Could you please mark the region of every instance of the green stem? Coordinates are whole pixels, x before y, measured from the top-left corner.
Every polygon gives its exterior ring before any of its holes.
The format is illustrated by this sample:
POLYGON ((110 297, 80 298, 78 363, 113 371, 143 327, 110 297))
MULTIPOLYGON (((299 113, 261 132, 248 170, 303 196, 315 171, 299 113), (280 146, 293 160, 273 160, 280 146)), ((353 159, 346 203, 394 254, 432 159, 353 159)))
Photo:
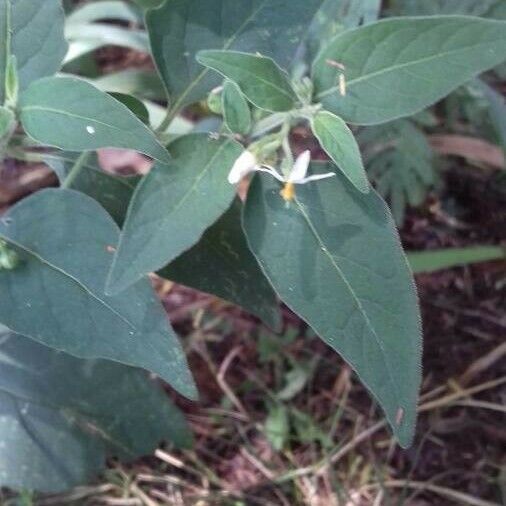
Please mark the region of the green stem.
POLYGON ((66 189, 70 188, 73 183, 80 173, 87 161, 90 152, 83 152, 77 159, 69 173, 64 180, 61 185, 61 189, 66 189))
POLYGON ((161 134, 159 133, 164 133, 168 128, 172 122, 179 113, 180 112, 179 108, 175 107, 174 108, 170 108, 168 109, 166 114, 160 125, 156 128, 156 133, 161 134))

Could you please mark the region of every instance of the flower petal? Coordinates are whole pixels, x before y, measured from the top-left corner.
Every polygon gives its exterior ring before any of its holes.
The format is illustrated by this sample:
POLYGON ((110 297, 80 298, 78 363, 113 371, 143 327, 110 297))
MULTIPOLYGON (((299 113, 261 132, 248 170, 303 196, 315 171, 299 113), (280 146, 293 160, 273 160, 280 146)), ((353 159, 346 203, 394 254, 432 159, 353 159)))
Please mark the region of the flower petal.
POLYGON ((228 179, 229 184, 237 184, 245 176, 256 169, 257 161, 255 156, 248 150, 244 150, 242 154, 237 159, 232 168, 229 174, 228 179))
POLYGON ((258 166, 253 170, 257 171, 269 173, 271 175, 276 179, 281 182, 286 182, 285 178, 276 171, 273 167, 267 166, 258 166))
POLYGON ((330 173, 313 175, 295 182, 297 184, 304 184, 309 182, 314 181, 320 180, 336 176, 337 175, 333 172, 330 173))
POLYGON ((295 162, 289 177, 288 180, 290 182, 297 183, 304 179, 307 173, 307 172, 311 158, 311 154, 309 150, 305 150, 301 155, 299 155, 295 162))

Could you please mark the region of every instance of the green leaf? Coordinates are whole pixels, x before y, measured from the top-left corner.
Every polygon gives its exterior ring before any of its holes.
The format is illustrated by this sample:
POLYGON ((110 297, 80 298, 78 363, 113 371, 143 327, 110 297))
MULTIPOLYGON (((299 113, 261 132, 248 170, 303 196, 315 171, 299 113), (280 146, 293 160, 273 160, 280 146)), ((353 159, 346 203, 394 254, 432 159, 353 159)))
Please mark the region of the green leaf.
POLYGON ((158 374, 182 394, 194 398, 196 391, 177 337, 169 325, 166 315, 147 280, 137 283, 120 297, 108 297, 104 295, 105 279, 112 260, 113 246, 117 243, 119 235, 118 228, 104 210, 92 199, 76 191, 48 189, 36 193, 17 204, 0 220, 0 239, 4 239, 18 254, 21 261, 15 270, 0 271, 0 284, 2 291, 0 302, 0 321, 14 331, 51 347, 85 359, 102 358, 144 368, 158 374))
POLYGON ((368 175, 376 184, 377 191, 381 196, 389 201, 397 226, 403 226, 406 208, 408 204, 414 207, 421 205, 426 198, 429 190, 437 181, 437 176, 434 165, 434 154, 422 131, 409 120, 402 119, 383 125, 368 128, 363 130, 360 138, 365 145, 366 163, 368 175), (375 153, 371 156, 367 156, 368 151, 375 153))
POLYGON ((419 16, 449 14, 462 14, 495 18, 500 19, 506 19, 506 5, 503 0, 425 0, 421 2, 420 0, 395 0, 391 3, 393 7, 392 11, 397 15, 410 16, 419 16))
POLYGON ((212 226, 204 234, 199 242, 191 249, 183 254, 158 273, 163 277, 184 285, 215 295, 238 305, 258 317, 271 328, 278 329, 281 323, 277 299, 273 290, 248 247, 241 224, 242 203, 236 198, 229 210, 212 226))
POLYGON ((315 98, 327 109, 342 117, 346 122, 360 124, 376 124, 413 114, 434 103, 478 74, 499 64, 506 58, 506 22, 462 16, 442 16, 440 17, 394 18, 385 20, 338 35, 320 55, 313 67, 313 77, 315 85, 315 98), (338 62, 346 67, 347 95, 341 97, 337 80, 339 70, 331 62, 338 62))
POLYGON ((144 124, 149 126, 150 122, 149 112, 147 108, 143 102, 137 98, 131 95, 115 92, 110 92, 109 95, 119 102, 126 106, 137 118, 141 120, 144 124))
POLYGON ((21 96, 21 121, 28 135, 43 144, 70 151, 85 151, 108 147, 124 148, 136 150, 164 163, 170 162, 170 156, 151 131, 125 106, 107 94, 100 91, 90 84, 77 78, 56 78, 41 79, 32 84, 21 96))
POLYGON ((159 5, 165 0, 133 0, 136 4, 143 8, 148 9, 153 8, 161 6, 159 5))
POLYGON ((222 97, 222 110, 227 127, 234 133, 245 135, 250 131, 252 124, 251 112, 247 101, 238 86, 233 82, 227 80, 224 85, 222 97))
POLYGON ((168 148, 174 159, 169 165, 156 165, 137 187, 129 208, 126 220, 108 280, 107 289, 110 293, 118 293, 148 273, 162 268, 196 243, 207 228, 211 225, 228 209, 235 195, 235 188, 227 182, 227 175, 243 148, 232 139, 213 139, 207 134, 191 134, 177 139, 168 148))
POLYGON ((4 92, 5 72, 9 53, 16 57, 21 91, 27 88, 31 82, 43 77, 52 75, 60 69, 63 60, 67 51, 67 44, 64 37, 64 14, 60 0, 44 0, 43 2, 34 0, 0 0, 0 45, 2 49, 0 53, 0 104, 5 100, 4 92))
POLYGON ((275 450, 280 451, 285 445, 289 435, 289 430, 290 428, 287 409, 284 405, 278 403, 270 406, 264 429, 266 438, 271 444, 275 450))
POLYGON ((154 58, 160 73, 169 93, 174 111, 188 104, 201 100, 215 87, 220 84, 220 79, 199 65, 194 58, 200 50, 209 49, 232 50, 247 52, 256 52, 273 58, 282 68, 290 68, 297 49, 313 16, 324 0, 171 0, 164 3, 161 8, 148 12, 146 19, 154 58))
POLYGON ((158 76, 154 71, 138 69, 127 69, 104 75, 93 80, 94 85, 101 90, 109 92, 114 92, 138 96, 139 97, 157 101, 164 101, 165 95, 163 84, 158 76))
POLYGON ((295 397, 305 388, 307 384, 309 379, 309 375, 307 370, 297 365, 292 369, 288 371, 285 375, 285 386, 276 395, 276 399, 284 401, 290 401, 295 397))
POLYGON ((270 111, 284 112, 292 110, 297 100, 297 97, 290 83, 288 76, 271 58, 250 54, 231 51, 217 51, 207 50, 198 52, 197 61, 201 64, 214 70, 236 83, 244 94, 256 107, 270 111))
POLYGON ((45 347, 29 339, 0 328, 0 440, 0 486, 56 493, 89 481, 105 467, 106 456, 112 455, 127 459, 151 453, 162 440, 170 440, 178 446, 188 447, 192 438, 183 416, 162 390, 149 380, 142 371, 109 362, 80 360, 45 347))
POLYGON ((415 273, 429 273, 450 268, 484 262, 497 260, 506 259, 506 250, 500 246, 473 246, 465 248, 451 248, 408 253, 408 257, 411 267, 415 273))
POLYGON ((497 134, 497 138, 506 154, 506 100, 503 94, 499 93, 485 82, 481 80, 477 80, 476 85, 487 100, 489 104, 489 115, 492 123, 497 134))
POLYGON ((317 138, 321 146, 343 173, 359 191, 366 193, 370 191, 370 186, 366 175, 358 145, 353 134, 342 119, 327 111, 320 111, 313 118, 311 122, 312 131, 317 138))
MULTIPOLYGON (((70 185, 71 189, 77 190, 91 197, 99 203, 111 216, 119 226, 123 224, 129 204, 136 186, 141 178, 137 176, 116 176, 103 171, 99 165, 97 156, 94 152, 87 159, 80 172, 70 185)), ((44 162, 56 172, 60 183, 63 183, 79 157, 77 153, 63 152, 58 152, 45 155, 44 162)))
POLYGON ((309 54, 311 61, 315 58, 320 50, 327 45, 329 41, 339 33, 347 29, 355 28, 363 24, 368 24, 377 20, 381 10, 381 0, 325 0, 322 6, 318 11, 310 27, 309 32, 307 45, 309 54))
MULTIPOLYGON (((257 176, 252 183, 244 212, 243 222, 250 247, 281 299, 313 328, 315 332, 350 364, 383 408, 396 436, 403 447, 410 446, 415 429, 417 396, 421 377, 421 338, 420 317, 413 280, 392 220, 385 204, 374 191, 364 194, 356 191, 339 173, 337 177, 298 187, 296 198, 288 208, 279 194, 279 184, 266 175, 257 176)), ((329 165, 313 164, 325 173, 333 169, 329 165)))

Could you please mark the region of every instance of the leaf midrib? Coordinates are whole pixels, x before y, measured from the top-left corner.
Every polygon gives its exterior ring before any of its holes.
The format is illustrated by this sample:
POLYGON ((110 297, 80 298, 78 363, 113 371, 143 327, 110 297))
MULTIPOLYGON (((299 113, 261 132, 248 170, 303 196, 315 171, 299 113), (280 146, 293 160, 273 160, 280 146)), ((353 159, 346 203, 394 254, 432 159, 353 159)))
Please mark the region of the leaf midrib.
MULTIPOLYGON (((188 190, 178 202, 176 202, 175 206, 166 212, 159 228, 162 231, 165 227, 167 222, 171 219, 171 215, 179 210, 184 204, 195 190, 199 183, 208 172, 212 166, 214 162, 220 155, 223 150, 230 145, 230 141, 226 141, 219 147, 214 155, 210 159, 196 178, 191 186, 188 190)), ((121 233, 117 248, 118 253, 122 251, 125 236, 126 228, 121 233)), ((110 274, 115 271, 115 269, 119 255, 117 254, 114 259, 110 272, 110 274)), ((148 242, 144 246, 141 251, 142 253, 148 249, 154 237, 153 235, 148 242)), ((126 222, 128 222, 130 213, 130 208, 127 213, 126 222)), ((142 184, 135 190, 140 192, 142 188, 142 184)), ((141 253, 136 257, 137 261, 134 265, 138 263, 141 253)), ((135 202, 135 194, 131 200, 135 202)), ((177 159, 172 161, 175 161, 173 162, 177 163, 177 159)))
POLYGON ((301 214, 308 225, 320 248, 325 254, 336 271, 338 275, 344 282, 356 305, 364 319, 367 326, 373 335, 378 346, 381 351, 389 378, 395 391, 395 395, 399 403, 402 398, 399 392, 399 388, 392 372, 387 354, 382 343, 365 310, 360 299, 351 286, 346 277, 336 262, 334 257, 331 255, 329 250, 320 236, 317 229, 311 220, 305 209, 304 204, 299 201, 297 197, 294 198, 301 214))
MULTIPOLYGON (((430 56, 406 63, 394 65, 391 66, 347 81, 348 91, 355 85, 361 82, 375 78, 379 76, 414 66, 424 63, 429 62, 465 51, 469 49, 474 49, 483 45, 487 45, 490 43, 486 42, 460 48, 455 50, 443 52, 436 55, 430 56)), ((319 99, 324 98, 338 91, 340 86, 334 86, 317 94, 316 98, 319 99)))
MULTIPOLYGON (((295 95, 291 94, 289 90, 279 87, 276 83, 267 80, 247 68, 241 67, 232 63, 228 62, 225 64, 239 70, 252 77, 254 80, 259 81, 265 85, 279 92, 286 97, 292 102, 296 99, 295 95)), ((263 57, 262 58, 273 63, 273 70, 280 70, 282 76, 283 76, 282 72, 271 58, 263 57)), ((222 72, 219 69, 212 67, 213 69, 226 77, 228 77, 222 72)), ((212 61, 213 57, 206 56, 212 61)), ((220 62, 215 57, 214 61, 220 62)), ((288 84, 287 80, 284 84, 288 84)))
MULTIPOLYGON (((209 68, 205 68, 198 75, 187 87, 183 93, 181 94, 172 108, 173 111, 178 111, 184 102, 186 98, 191 92, 209 72, 209 68)), ((263 0, 259 7, 251 13, 251 14, 231 37, 227 41, 222 47, 221 50, 228 50, 232 45, 235 41, 239 35, 245 28, 258 14, 265 6, 268 0, 263 0)))
POLYGON ((58 272, 79 286, 83 290, 93 299, 108 310, 132 329, 136 332, 138 330, 136 326, 125 317, 106 302, 96 295, 80 281, 75 277, 61 268, 50 262, 26 246, 12 239, 0 232, 0 238, 4 240, 8 243, 18 248, 41 263, 58 272))

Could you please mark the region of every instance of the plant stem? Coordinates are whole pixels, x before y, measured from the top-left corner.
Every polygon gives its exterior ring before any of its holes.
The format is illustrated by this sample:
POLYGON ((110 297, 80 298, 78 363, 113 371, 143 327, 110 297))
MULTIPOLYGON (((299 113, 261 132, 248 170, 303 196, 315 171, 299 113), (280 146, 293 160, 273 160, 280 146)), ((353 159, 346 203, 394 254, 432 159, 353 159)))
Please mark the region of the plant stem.
POLYGON ((69 173, 64 180, 61 185, 61 189, 66 189, 70 188, 72 184, 78 176, 83 168, 89 156, 89 152, 83 152, 77 159, 69 173))
POLYGON ((156 129, 156 133, 161 134, 159 133, 164 133, 178 114, 179 114, 180 110, 177 108, 168 108, 165 116, 161 123, 156 129))

